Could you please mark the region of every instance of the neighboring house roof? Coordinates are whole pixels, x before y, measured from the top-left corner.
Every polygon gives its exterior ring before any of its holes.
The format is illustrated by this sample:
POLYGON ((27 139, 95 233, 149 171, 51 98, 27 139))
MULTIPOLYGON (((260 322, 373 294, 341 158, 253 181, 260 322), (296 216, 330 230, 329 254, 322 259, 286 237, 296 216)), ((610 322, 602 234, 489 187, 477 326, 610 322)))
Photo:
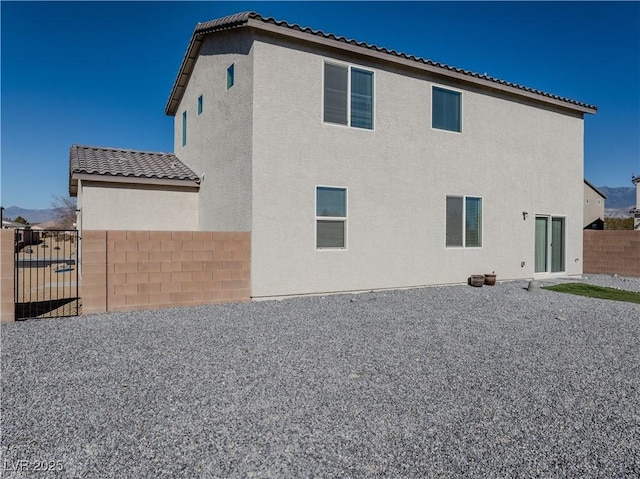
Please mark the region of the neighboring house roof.
POLYGON ((201 178, 178 159, 174 154, 168 153, 73 145, 70 150, 70 178, 69 189, 72 196, 77 195, 77 184, 79 179, 88 179, 96 181, 161 184, 198 187, 201 178))
POLYGON ((2 228, 9 229, 22 228, 26 228, 24 227, 28 226, 22 223, 19 223, 3 219, 2 222, 2 228))
POLYGON ((596 187, 585 178, 584 181, 585 185, 586 184, 598 194, 605 199, 608 197, 603 193, 596 187))
POLYGON ((179 104, 198 56, 200 47, 206 35, 214 32, 242 27, 251 27, 261 30, 304 40, 384 60, 402 64, 454 79, 481 85, 486 87, 552 104, 583 113, 594 113, 598 110, 596 106, 566 98, 539 90, 498 79, 484 74, 480 74, 441 63, 392 50, 317 30, 263 16, 255 12, 244 12, 202 23, 196 25, 166 106, 165 113, 172 116, 176 113, 179 104))
POLYGON ((40 229, 44 230, 51 229, 57 229, 58 225, 56 221, 49 221, 41 223, 32 226, 32 229, 40 229))

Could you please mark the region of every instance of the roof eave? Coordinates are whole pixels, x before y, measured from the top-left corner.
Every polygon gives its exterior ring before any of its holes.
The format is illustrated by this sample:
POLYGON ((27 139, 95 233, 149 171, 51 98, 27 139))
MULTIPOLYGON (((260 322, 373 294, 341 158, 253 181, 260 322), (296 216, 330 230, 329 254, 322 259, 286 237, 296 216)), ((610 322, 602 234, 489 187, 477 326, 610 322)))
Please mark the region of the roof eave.
POLYGON ((580 104, 512 86, 478 76, 471 75, 456 71, 437 65, 431 65, 413 56, 406 57, 368 47, 359 42, 340 41, 337 37, 332 38, 306 30, 300 30, 287 26, 270 23, 258 16, 249 16, 240 22, 204 29, 200 29, 196 26, 165 109, 165 114, 171 116, 175 115, 198 55, 199 49, 205 36, 216 31, 247 27, 288 37, 324 46, 397 64, 475 85, 509 94, 552 105, 583 114, 593 114, 597 113, 597 107, 593 106, 580 104))
POLYGON ((201 44, 206 34, 198 33, 194 31, 185 56, 181 65, 178 76, 175 81, 169 99, 165 108, 165 114, 171 116, 175 115, 180 101, 184 93, 190 75, 198 55, 201 44))
POLYGON ((598 194, 604 198, 605 199, 607 199, 607 196, 603 193, 595 186, 585 178, 584 179, 585 184, 586 184, 598 194))
POLYGON ((584 113, 595 114, 598 109, 569 102, 502 84, 480 77, 475 77, 438 66, 420 62, 415 57, 407 58, 361 46, 357 42, 347 43, 334 39, 268 23, 255 19, 250 18, 244 26, 252 27, 261 30, 279 34, 325 46, 398 64, 452 79, 519 96, 528 98, 584 113))
POLYGON ((180 179, 156 178, 129 176, 123 176, 106 174, 73 172, 71 175, 70 188, 70 193, 74 187, 77 195, 78 180, 99 182, 106 183, 132 184, 162 186, 170 186, 200 189, 200 181, 192 179, 180 179))

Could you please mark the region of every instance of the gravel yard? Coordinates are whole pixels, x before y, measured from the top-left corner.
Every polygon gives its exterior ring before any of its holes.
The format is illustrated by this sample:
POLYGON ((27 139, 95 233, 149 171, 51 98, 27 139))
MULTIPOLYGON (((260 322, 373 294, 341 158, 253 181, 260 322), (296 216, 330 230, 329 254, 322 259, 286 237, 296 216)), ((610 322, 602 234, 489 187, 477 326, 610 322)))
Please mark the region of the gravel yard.
MULTIPOLYGON (((546 291, 528 292, 525 280, 488 287, 453 286, 165 310, 28 321, 2 325, 2 477, 148 478, 447 477, 553 478, 640 477, 640 306, 546 291)), ((587 275, 586 282, 640 292, 640 280, 587 275)))

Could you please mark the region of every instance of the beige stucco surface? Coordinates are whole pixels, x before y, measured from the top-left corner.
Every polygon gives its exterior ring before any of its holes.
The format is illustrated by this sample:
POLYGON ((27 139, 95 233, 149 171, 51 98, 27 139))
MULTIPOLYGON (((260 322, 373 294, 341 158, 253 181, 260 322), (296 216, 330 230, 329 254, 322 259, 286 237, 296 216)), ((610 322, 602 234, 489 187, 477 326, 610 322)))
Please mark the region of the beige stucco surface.
POLYGON ((174 124, 174 153, 202 178, 198 206, 200 231, 251 231, 251 195, 252 173, 251 165, 252 145, 252 70, 253 66, 252 35, 248 30, 232 34, 221 33, 207 39, 202 46, 187 88, 176 113, 174 124), (227 90, 226 76, 227 68, 234 63, 235 84, 227 90), (187 110, 187 144, 182 146, 182 114, 187 110), (197 109, 198 98, 203 95, 203 112, 198 116, 197 109))
POLYGON ((582 274, 583 167, 583 118, 507 99, 419 73, 391 71, 379 64, 363 62, 362 58, 337 58, 345 63, 372 70, 375 77, 375 130, 369 131, 322 123, 323 62, 334 55, 260 41, 253 45, 253 148, 252 295, 263 296, 399 287, 464 282, 470 274, 496 271, 499 279, 533 278, 535 214, 565 216, 567 229, 566 274, 582 274), (343 250, 315 250, 315 189, 317 185, 348 187, 347 249, 343 250), (482 196, 484 213, 483 248, 445 248, 445 201, 447 195, 482 196), (431 129, 431 87, 435 85, 462 89, 463 133, 455 133, 431 129))
POLYGON ((499 279, 534 278, 535 215, 563 216, 566 225, 565 270, 562 275, 582 274, 583 182, 583 115, 446 80, 427 73, 327 50, 314 49, 292 40, 285 45, 280 37, 248 30, 218 33, 206 39, 175 117, 175 154, 203 178, 198 199, 198 229, 205 231, 251 231, 252 296, 256 297, 402 287, 465 282, 469 275, 495 272, 499 279), (323 123, 323 64, 326 59, 374 71, 374 131, 323 123), (315 241, 315 191, 317 185, 348 188, 347 249, 317 251, 315 241), (447 195, 483 197, 483 246, 479 248, 445 248, 445 205, 447 195), (462 134, 431 129, 431 92, 434 85, 462 91, 462 134), (188 111, 188 144, 182 147, 182 111, 188 111), (226 90, 226 69, 235 63, 235 87, 226 90), (204 113, 197 115, 197 97, 204 98, 204 113))
POLYGON ((584 186, 584 198, 583 202, 584 206, 583 219, 583 225, 584 227, 599 219, 604 220, 605 216, 605 199, 589 185, 585 181, 584 186))
POLYGON ((170 186, 124 185, 80 181, 79 185, 77 206, 80 210, 78 230, 160 230, 193 231, 198 230, 198 194, 196 189, 187 190, 170 186))

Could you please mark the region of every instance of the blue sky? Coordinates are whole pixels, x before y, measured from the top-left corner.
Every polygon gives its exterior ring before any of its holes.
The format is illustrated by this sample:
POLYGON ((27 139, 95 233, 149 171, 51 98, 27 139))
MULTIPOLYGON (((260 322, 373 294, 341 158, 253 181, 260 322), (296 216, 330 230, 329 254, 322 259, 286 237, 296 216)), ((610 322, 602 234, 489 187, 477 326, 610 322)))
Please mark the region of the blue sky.
POLYGON ((631 186, 631 173, 640 174, 640 2, 626 2, 282 2, 1 2, 1 201, 3 207, 49 208, 53 197, 68 195, 68 153, 72 143, 157 151, 173 151, 173 118, 164 115, 164 108, 195 24, 241 11, 254 10, 264 15, 323 30, 506 80, 599 106, 598 114, 585 116, 585 177, 598 186, 631 186))

